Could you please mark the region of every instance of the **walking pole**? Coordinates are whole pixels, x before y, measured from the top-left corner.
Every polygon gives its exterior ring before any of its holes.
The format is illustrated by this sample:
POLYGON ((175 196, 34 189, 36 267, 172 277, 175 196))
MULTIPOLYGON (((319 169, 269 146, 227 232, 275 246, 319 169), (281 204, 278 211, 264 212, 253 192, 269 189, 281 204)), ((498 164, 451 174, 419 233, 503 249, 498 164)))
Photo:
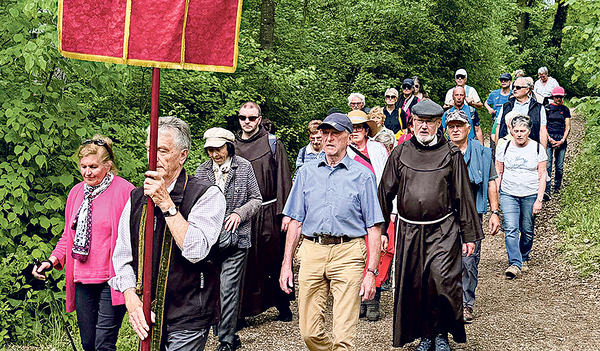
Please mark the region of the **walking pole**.
MULTIPOLYGON (((146 219, 144 249, 143 295, 142 293, 143 306, 143 310, 146 321, 150 328, 147 339, 142 340, 141 351, 150 351, 152 332, 151 316, 152 288, 152 267, 154 223, 154 204, 151 198, 147 197, 147 214, 146 219)), ((153 68, 152 77, 151 110, 150 130, 149 141, 149 170, 155 171, 157 162, 157 146, 160 90, 160 68, 153 68)))

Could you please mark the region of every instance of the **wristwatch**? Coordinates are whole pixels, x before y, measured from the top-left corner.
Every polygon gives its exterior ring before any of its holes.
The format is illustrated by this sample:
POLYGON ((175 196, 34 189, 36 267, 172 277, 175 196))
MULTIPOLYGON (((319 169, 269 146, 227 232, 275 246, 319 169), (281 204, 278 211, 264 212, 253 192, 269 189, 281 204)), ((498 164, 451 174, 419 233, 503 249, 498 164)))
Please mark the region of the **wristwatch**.
POLYGON ((493 211, 491 211, 491 214, 494 214, 499 215, 499 211, 497 210, 493 211))
POLYGON ((166 211, 162 212, 164 217, 171 217, 176 215, 178 211, 176 207, 177 206, 172 206, 166 211))
POLYGON ((367 268, 367 272, 369 272, 373 273, 376 278, 379 274, 379 273, 378 269, 375 269, 367 268))

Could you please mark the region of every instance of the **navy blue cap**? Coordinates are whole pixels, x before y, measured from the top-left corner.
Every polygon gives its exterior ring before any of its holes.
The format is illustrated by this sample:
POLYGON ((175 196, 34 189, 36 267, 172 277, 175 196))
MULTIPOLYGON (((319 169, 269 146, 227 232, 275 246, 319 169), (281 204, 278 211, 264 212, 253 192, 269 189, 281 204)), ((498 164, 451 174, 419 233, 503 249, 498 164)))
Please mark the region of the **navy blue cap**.
POLYGON ((317 129, 323 129, 329 127, 336 129, 338 131, 346 131, 352 134, 353 130, 353 126, 352 123, 346 114, 335 112, 326 117, 323 121, 318 127, 317 129))
POLYGON ((502 73, 499 78, 500 80, 505 79, 511 81, 512 81, 512 77, 511 74, 507 73, 502 73))
POLYGON ((403 85, 407 84, 411 86, 411 87, 414 86, 414 80, 410 78, 406 78, 408 79, 404 79, 403 84, 401 85, 403 85))

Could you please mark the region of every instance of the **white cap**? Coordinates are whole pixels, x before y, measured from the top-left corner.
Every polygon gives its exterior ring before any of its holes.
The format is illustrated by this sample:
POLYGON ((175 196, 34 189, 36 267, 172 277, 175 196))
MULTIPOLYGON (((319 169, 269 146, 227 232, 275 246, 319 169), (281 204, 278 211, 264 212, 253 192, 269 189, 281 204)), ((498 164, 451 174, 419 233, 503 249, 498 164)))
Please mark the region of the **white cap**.
POLYGON ((458 75, 465 75, 463 76, 467 77, 467 73, 465 69, 458 69, 455 74, 455 78, 458 75))

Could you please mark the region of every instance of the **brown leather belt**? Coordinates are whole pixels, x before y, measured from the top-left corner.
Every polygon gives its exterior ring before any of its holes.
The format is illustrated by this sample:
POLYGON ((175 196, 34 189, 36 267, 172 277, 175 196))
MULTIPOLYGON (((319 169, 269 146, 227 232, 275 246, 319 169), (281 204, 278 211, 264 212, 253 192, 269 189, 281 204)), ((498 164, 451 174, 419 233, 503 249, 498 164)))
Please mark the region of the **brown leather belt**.
POLYGON ((348 242, 354 239, 345 235, 343 236, 335 236, 320 234, 315 233, 313 237, 308 237, 310 236, 303 235, 304 239, 306 239, 322 245, 327 245, 338 244, 348 242))

